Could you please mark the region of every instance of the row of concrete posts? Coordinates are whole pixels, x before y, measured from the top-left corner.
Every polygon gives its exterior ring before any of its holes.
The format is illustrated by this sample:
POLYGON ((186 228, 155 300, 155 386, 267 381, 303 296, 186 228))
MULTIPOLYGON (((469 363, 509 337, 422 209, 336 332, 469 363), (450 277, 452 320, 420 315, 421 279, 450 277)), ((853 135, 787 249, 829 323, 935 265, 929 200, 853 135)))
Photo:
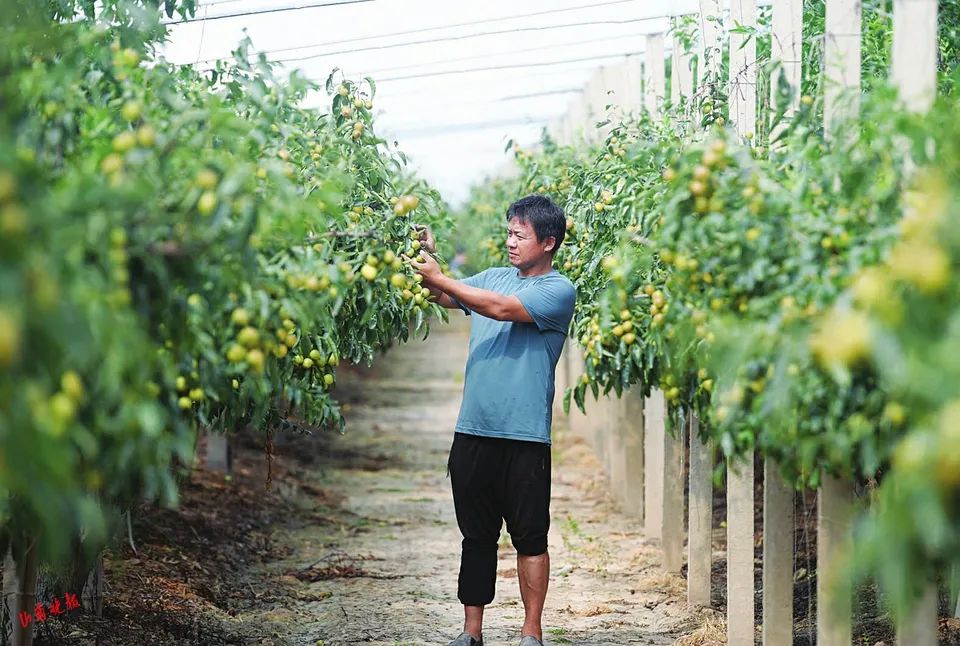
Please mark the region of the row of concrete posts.
MULTIPOLYGON (((714 447, 701 441, 696 417, 682 414, 682 428, 670 429, 665 398, 657 389, 644 399, 636 388, 621 396, 587 397, 586 416, 573 409, 568 420, 572 431, 588 439, 607 474, 611 493, 624 513, 640 520, 647 535, 661 542, 663 568, 679 573, 686 560, 688 602, 694 605, 710 606, 713 553, 713 470, 718 458, 714 447)), ((603 141, 613 126, 596 123, 622 118, 641 109, 660 115, 667 105, 695 105, 697 94, 718 81, 723 48, 729 47, 728 101, 731 124, 741 136, 756 131, 757 81, 756 42, 743 34, 727 33, 723 25, 757 26, 756 0, 731 0, 728 11, 718 0, 700 0, 700 45, 696 52, 684 50, 678 38, 672 38, 671 94, 667 102, 665 75, 665 33, 646 34, 644 56, 597 69, 564 116, 548 128, 559 144, 591 144, 603 141)), ((727 623, 728 644, 752 646, 759 635, 764 645, 788 645, 793 643, 794 517, 795 492, 781 480, 776 463, 762 463, 763 530, 762 618, 755 618, 755 461, 751 457, 727 466, 726 493, 727 623)), ((852 600, 834 592, 830 573, 841 572, 844 556, 852 549, 853 485, 828 476, 817 493, 817 643, 821 646, 849 646, 852 641, 852 600)), ((937 0, 895 0, 892 77, 899 86, 905 109, 924 110, 930 106, 936 92, 937 0)), ((859 0, 826 0, 824 114, 827 131, 835 134, 843 120, 856 118, 860 80, 861 4, 859 0)), ((772 4, 772 57, 781 63, 777 71, 796 91, 788 116, 798 109, 801 76, 802 0, 774 0, 772 4)), ((932 585, 908 622, 899 629, 898 642, 904 646, 934 646, 937 642, 937 593, 932 585)), ((574 385, 584 371, 583 353, 570 339, 557 372, 558 404, 565 388, 574 385)), ((684 118, 684 112, 673 111, 673 118, 684 118)))

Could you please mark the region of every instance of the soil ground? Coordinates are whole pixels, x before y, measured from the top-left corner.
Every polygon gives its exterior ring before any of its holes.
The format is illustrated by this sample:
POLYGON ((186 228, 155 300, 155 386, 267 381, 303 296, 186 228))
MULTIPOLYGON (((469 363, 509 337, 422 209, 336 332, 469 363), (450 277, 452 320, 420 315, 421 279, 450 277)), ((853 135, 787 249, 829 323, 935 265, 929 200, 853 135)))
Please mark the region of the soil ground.
MULTIPOLYGON (((44 622, 38 644, 128 645, 241 644, 333 646, 357 644, 446 644, 462 628, 462 610, 456 598, 460 538, 445 466, 460 400, 468 330, 463 321, 435 328, 426 343, 414 341, 391 350, 370 369, 342 370, 338 392, 348 423, 345 435, 326 431, 278 437, 271 489, 265 491, 266 467, 261 436, 239 436, 230 476, 198 468, 184 485, 179 509, 142 508, 134 516, 136 555, 124 541, 106 555, 107 595, 102 619, 79 613, 44 622)), ((551 543, 552 575, 544 619, 545 643, 591 646, 623 644, 666 645, 698 626, 705 617, 684 607, 682 579, 660 573, 656 546, 642 536, 639 522, 621 517, 607 495, 600 467, 583 441, 570 435, 560 417, 555 421, 551 543)), ((497 597, 485 615, 485 644, 516 644, 524 613, 517 585, 515 553, 505 534, 501 542, 497 597)))

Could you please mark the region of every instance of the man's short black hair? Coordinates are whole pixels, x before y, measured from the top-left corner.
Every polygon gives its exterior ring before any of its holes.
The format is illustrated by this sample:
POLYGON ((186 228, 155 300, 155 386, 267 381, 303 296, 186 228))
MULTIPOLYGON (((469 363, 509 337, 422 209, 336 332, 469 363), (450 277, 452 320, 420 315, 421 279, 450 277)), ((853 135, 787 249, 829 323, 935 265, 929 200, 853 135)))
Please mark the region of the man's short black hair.
POLYGON ((534 194, 522 198, 516 201, 509 206, 506 213, 506 221, 517 218, 522 222, 529 222, 539 242, 544 240, 548 237, 554 237, 556 242, 551 253, 555 253, 560 247, 565 237, 566 225, 566 218, 562 209, 546 196, 534 194))

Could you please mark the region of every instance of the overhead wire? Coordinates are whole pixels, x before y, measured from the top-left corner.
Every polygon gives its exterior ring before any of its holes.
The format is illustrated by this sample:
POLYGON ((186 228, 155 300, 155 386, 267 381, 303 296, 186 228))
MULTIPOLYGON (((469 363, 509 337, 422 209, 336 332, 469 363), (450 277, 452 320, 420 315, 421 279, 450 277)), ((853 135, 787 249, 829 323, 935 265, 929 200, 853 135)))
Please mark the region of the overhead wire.
POLYGON ((461 35, 383 45, 369 46, 340 50, 331 51, 295 57, 271 59, 272 63, 280 63, 299 62, 329 56, 366 51, 377 51, 415 45, 464 40, 479 37, 527 32, 546 31, 556 29, 589 26, 634 24, 640 22, 662 19, 662 16, 619 20, 597 20, 555 25, 522 27, 461 35))
MULTIPOLYGON (((412 69, 430 65, 460 62, 479 59, 488 59, 493 57, 525 53, 544 50, 543 46, 495 52, 485 52, 480 54, 456 58, 449 58, 437 61, 431 61, 406 65, 384 68, 367 72, 367 74, 375 77, 379 74, 407 69, 412 69)), ((552 44, 551 49, 619 40, 626 38, 635 38, 636 34, 627 34, 620 36, 594 38, 576 41, 552 44)))
POLYGON ((448 101, 431 101, 427 103, 393 102, 390 108, 379 112, 377 116, 378 124, 392 124, 387 127, 400 127, 408 123, 402 118, 409 113, 411 105, 421 115, 446 114, 453 112, 462 112, 462 108, 468 107, 472 111, 514 113, 518 108, 508 108, 506 104, 522 101, 535 102, 539 108, 543 105, 543 101, 536 101, 542 97, 562 95, 578 94, 582 92, 582 88, 569 88, 509 96, 485 98, 479 97, 470 97, 448 101))
MULTIPOLYGON (((591 65, 553 70, 541 70, 527 73, 511 74, 510 78, 511 82, 520 81, 527 79, 534 79, 541 81, 550 77, 564 75, 563 82, 567 84, 570 80, 569 76, 593 69, 591 65)), ((412 97, 423 97, 424 91, 413 86, 407 85, 400 90, 401 86, 396 86, 396 90, 390 92, 390 101, 412 97)), ((458 97, 462 97, 466 100, 474 96, 484 98, 488 95, 490 91, 479 91, 473 94, 465 90, 458 93, 458 97)), ((556 81, 552 87, 556 87, 556 81)))
POLYGON ((581 93, 583 89, 579 87, 570 88, 549 89, 543 91, 512 95, 487 97, 479 96, 457 96, 453 101, 435 101, 425 97, 421 94, 407 93, 399 96, 413 97, 417 96, 421 101, 397 101, 398 96, 393 96, 389 109, 380 114, 389 116, 400 113, 403 106, 426 106, 432 109, 445 109, 458 107, 466 105, 473 107, 486 105, 491 106, 510 102, 534 99, 542 97, 581 93))
MULTIPOLYGON (((595 65, 588 63, 583 65, 550 69, 542 69, 530 71, 517 70, 506 72, 511 82, 523 81, 529 79, 533 82, 539 82, 551 77, 563 76, 563 83, 569 82, 571 75, 576 76, 594 69, 595 65)), ((398 85, 393 86, 389 95, 391 99, 423 95, 425 91, 414 85, 398 85)), ((318 88, 315 92, 318 96, 322 94, 326 101, 326 95, 322 88, 318 88)), ((466 90, 459 92, 459 96, 471 96, 466 90)), ((350 78, 360 78, 359 74, 350 74, 350 78)), ((486 96, 487 92, 477 92, 481 96, 486 96)))
POLYGON ((456 69, 390 77, 384 77, 377 80, 378 84, 387 82, 441 76, 455 74, 463 74, 487 71, 495 71, 536 67, 544 67, 556 65, 585 62, 607 59, 626 58, 645 53, 641 50, 638 51, 615 53, 596 56, 556 61, 543 61, 531 63, 525 63, 485 66, 481 67, 456 69))
POLYGON ((243 0, 210 0, 206 2, 200 3, 195 7, 199 10, 201 8, 219 5, 226 4, 230 4, 245 1, 243 0))
POLYGON ((576 93, 581 93, 584 91, 582 87, 572 87, 567 88, 517 95, 513 95, 500 98, 496 100, 501 102, 546 96, 576 93))
MULTIPOLYGON (((346 53, 383 50, 401 47, 496 35, 600 25, 632 24, 670 18, 673 13, 629 19, 596 20, 531 27, 521 27, 442 37, 324 52, 271 60, 275 63, 285 63, 303 61, 346 53)), ((610 5, 624 4, 637 0, 614 0, 607 2, 602 2, 461 23, 456 23, 389 33, 265 51, 266 54, 420 33, 578 10, 610 5)), ((378 83, 460 74, 530 68, 537 68, 634 56, 644 52, 635 51, 608 54, 590 57, 538 62, 497 65, 436 71, 379 78, 378 83)), ((297 10, 314 6, 326 6, 373 1, 369 0, 352 0, 347 2, 317 3, 306 6, 278 8, 256 12, 239 12, 235 15, 253 15, 260 13, 297 10)), ((508 120, 500 122, 487 122, 479 124, 460 124, 453 127, 457 130, 469 129, 468 127, 492 127, 498 125, 520 125, 531 121, 508 120)), ((581 88, 571 88, 502 98, 500 101, 531 97, 582 92, 581 88)), ((557 45, 561 47, 611 40, 609 37, 577 41, 557 45)), ((477 58, 494 56, 499 54, 480 55, 451 60, 426 63, 427 65, 470 60, 477 58)), ((499 53, 503 55, 533 51, 541 48, 527 48, 499 53)), ((423 66, 423 64, 384 68, 388 70, 410 69, 423 66)), ((438 133, 451 131, 447 129, 422 129, 438 133)), ((219 0, 224 3, 235 0, 219 0)), ((229 15, 214 18, 234 17, 229 15)))
MULTIPOLYGON (((206 21, 201 26, 201 30, 197 52, 197 60, 199 61, 200 57, 202 53, 202 48, 205 34, 206 26, 206 21)), ((205 12, 209 12, 208 5, 203 8, 205 12)))
POLYGON ((201 18, 194 17, 177 20, 170 19, 161 22, 165 25, 177 25, 218 20, 224 19, 303 10, 317 8, 347 5, 373 2, 376 0, 334 0, 325 2, 317 2, 295 6, 275 7, 256 10, 239 11, 234 13, 222 14, 201 18))
MULTIPOLYGON (((268 55, 287 52, 302 49, 306 49, 351 43, 367 40, 388 38, 462 27, 467 27, 494 22, 498 22, 580 10, 634 2, 639 0, 606 0, 608 1, 574 6, 500 17, 475 20, 464 22, 405 30, 369 36, 364 36, 338 40, 266 50, 261 52, 268 55)), ((201 62, 210 62, 216 59, 209 59, 201 62)))
POLYGON ((470 122, 450 124, 441 128, 427 128, 399 129, 390 133, 392 138, 399 137, 406 139, 419 139, 449 134, 455 132, 474 131, 479 130, 521 125, 526 126, 532 126, 548 122, 559 115, 552 114, 540 116, 484 122, 470 122))

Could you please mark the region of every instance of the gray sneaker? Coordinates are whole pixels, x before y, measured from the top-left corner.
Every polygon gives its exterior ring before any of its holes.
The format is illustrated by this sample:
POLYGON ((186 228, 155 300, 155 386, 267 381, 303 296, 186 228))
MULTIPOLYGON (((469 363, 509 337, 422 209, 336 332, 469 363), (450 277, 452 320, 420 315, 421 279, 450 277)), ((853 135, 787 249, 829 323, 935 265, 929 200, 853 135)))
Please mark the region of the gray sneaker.
POLYGON ((474 639, 469 633, 463 632, 458 637, 448 644, 448 646, 483 646, 483 641, 474 639))
POLYGON ((532 636, 523 636, 518 646, 544 646, 543 642, 532 636))

